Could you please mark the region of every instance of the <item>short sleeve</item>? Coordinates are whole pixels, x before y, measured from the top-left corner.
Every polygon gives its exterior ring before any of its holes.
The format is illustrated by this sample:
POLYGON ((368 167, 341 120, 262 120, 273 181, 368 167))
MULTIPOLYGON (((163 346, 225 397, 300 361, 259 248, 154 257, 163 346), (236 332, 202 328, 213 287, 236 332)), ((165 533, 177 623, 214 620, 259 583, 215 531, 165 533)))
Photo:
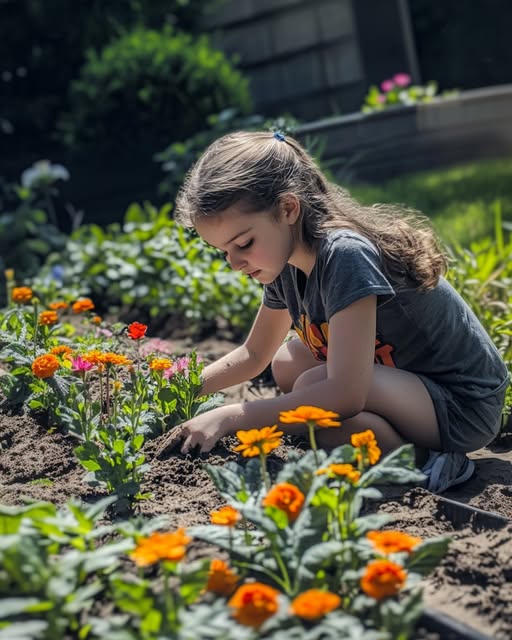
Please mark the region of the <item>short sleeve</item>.
POLYGON ((263 299, 263 304, 268 307, 272 309, 286 309, 287 307, 284 295, 281 284, 278 278, 271 283, 264 286, 263 299))
POLYGON ((334 314, 358 300, 369 295, 377 295, 379 306, 395 295, 395 290, 383 272, 380 256, 373 244, 357 234, 339 234, 333 241, 330 248, 325 257, 325 261, 320 276, 319 288, 327 320, 334 314))

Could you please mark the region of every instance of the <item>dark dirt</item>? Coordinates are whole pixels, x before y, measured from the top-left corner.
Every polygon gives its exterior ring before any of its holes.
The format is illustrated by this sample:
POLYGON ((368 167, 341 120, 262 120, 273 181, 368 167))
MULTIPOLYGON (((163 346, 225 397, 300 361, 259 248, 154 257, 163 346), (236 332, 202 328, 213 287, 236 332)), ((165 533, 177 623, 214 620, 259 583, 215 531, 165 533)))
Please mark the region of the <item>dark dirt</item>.
MULTIPOLYGON (((379 509, 392 515, 392 526, 425 538, 448 533, 453 539, 448 554, 439 566, 425 581, 425 602, 427 606, 443 611, 497 640, 509 640, 512 636, 512 524, 498 531, 484 530, 476 531, 468 526, 457 528, 445 517, 440 517, 436 508, 436 497, 419 488, 412 488, 404 493, 399 491, 378 505, 379 509)), ((73 451, 76 441, 72 436, 56 431, 51 432, 30 416, 0 413, 0 504, 19 504, 24 497, 64 504, 72 495, 88 502, 96 500, 102 493, 85 481, 86 472, 75 461, 73 451)), ((155 442, 147 442, 146 453, 151 466, 141 490, 152 493, 152 497, 136 506, 137 512, 148 517, 167 514, 171 528, 209 523, 209 513, 223 504, 204 468, 204 462, 219 464, 235 456, 230 449, 230 440, 224 440, 205 459, 175 454, 164 460, 154 458, 155 442)), ((445 493, 446 497, 512 518, 512 444, 509 437, 469 455, 476 461, 476 472, 473 478, 463 485, 445 493)), ((175 352, 183 352, 193 347, 206 359, 216 359, 235 345, 228 341, 211 339, 202 343, 171 343, 175 352)), ((256 388, 252 383, 228 389, 226 402, 250 401, 261 395, 271 395, 277 393, 273 387, 256 388)), ((283 446, 273 456, 277 467, 286 457, 287 447, 283 446)))

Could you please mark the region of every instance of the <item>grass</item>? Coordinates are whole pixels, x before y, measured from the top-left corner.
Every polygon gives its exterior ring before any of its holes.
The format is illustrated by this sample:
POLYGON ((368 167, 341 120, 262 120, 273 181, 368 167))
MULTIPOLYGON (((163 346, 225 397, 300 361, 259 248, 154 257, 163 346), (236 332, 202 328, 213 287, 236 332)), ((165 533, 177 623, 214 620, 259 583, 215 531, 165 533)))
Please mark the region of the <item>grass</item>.
POLYGON ((494 225, 496 201, 500 201, 504 221, 512 224, 512 157, 498 160, 489 160, 400 177, 378 185, 357 184, 347 185, 351 193, 360 201, 366 204, 371 204, 376 202, 399 203, 419 210, 429 216, 441 238, 449 244, 459 243, 465 246, 485 236, 494 236, 494 225))

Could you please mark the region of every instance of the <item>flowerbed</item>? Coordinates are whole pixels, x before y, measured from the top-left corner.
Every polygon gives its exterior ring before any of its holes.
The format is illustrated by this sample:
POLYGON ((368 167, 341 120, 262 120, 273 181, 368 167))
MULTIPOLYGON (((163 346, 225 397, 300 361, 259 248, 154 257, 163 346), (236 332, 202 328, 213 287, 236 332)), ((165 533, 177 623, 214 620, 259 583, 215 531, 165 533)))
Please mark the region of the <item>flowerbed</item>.
MULTIPOLYGON (((274 431, 263 436, 270 449, 243 441, 241 453, 256 445, 256 459, 243 466, 233 450, 234 438, 220 444, 206 461, 176 454, 165 460, 154 459, 156 440, 145 436, 136 453, 149 466, 140 478, 136 493, 128 493, 96 476, 94 485, 84 481, 83 459, 73 457, 77 439, 86 441, 83 431, 66 428, 69 423, 45 424, 26 414, 7 413, 0 413, 1 472, 6 481, 0 490, 0 503, 20 504, 22 494, 62 505, 72 496, 82 499, 88 507, 68 507, 63 521, 52 506, 35 507, 37 525, 22 524, 24 542, 42 546, 31 558, 54 557, 69 571, 43 584, 61 585, 59 606, 44 590, 44 597, 30 587, 7 602, 3 623, 10 618, 30 637, 188 638, 253 637, 313 638, 318 637, 389 638, 411 637, 420 600, 410 586, 437 563, 447 544, 426 528, 406 536, 409 547, 391 555, 373 546, 387 520, 378 514, 361 517, 361 501, 375 501, 380 495, 372 484, 384 480, 418 481, 408 449, 380 464, 372 439, 355 442, 355 447, 342 447, 331 459, 323 452, 298 452, 291 445, 275 447, 280 439, 274 431), (374 562, 392 563, 392 595, 402 592, 403 598, 384 597, 367 571, 374 562), (139 519, 121 520, 112 509, 102 512, 101 501, 107 491, 125 497, 139 519), (211 577, 219 574, 224 582, 247 590, 222 596, 203 594, 211 577), (172 536, 164 554, 155 530, 172 536), (261 610, 242 606, 248 600, 266 602, 261 610), (165 514, 167 521, 152 519, 165 514)), ((91 402, 100 397, 94 436, 100 433, 106 406, 108 426, 123 413, 116 413, 115 382, 126 386, 129 395, 137 392, 137 370, 145 337, 137 324, 107 338, 130 349, 134 370, 121 375, 112 370, 107 378, 108 366, 132 366, 109 357, 103 362, 102 379, 91 385, 91 402)), ((37 386, 49 378, 36 376, 31 366, 20 372, 32 393, 25 399, 44 403, 30 407, 56 419, 60 414, 48 391, 37 386)), ((84 383, 93 369, 83 365, 92 345, 88 336, 82 353, 69 360, 71 367, 64 366, 63 377, 74 376, 70 384, 84 383)), ((41 313, 23 306, 24 349, 32 349, 37 341, 29 338, 41 313)), ((53 338, 64 341, 58 323, 38 326, 47 352, 53 338)), ((141 367, 149 387, 160 397, 164 385, 149 366, 155 356, 141 367)), ((9 536, 20 535, 18 516, 10 512, 9 536)), ((87 325, 93 335, 105 328, 101 325, 87 325)), ((100 333, 104 353, 116 353, 105 349, 105 335, 100 333)), ((11 582, 8 595, 15 595, 11 582)))

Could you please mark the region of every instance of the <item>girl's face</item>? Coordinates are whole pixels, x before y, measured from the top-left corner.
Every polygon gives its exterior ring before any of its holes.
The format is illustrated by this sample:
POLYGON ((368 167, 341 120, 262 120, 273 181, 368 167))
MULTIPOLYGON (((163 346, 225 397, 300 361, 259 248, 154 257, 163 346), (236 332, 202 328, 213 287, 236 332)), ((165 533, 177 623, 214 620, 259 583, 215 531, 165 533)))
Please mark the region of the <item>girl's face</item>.
POLYGON ((287 263, 292 261, 297 251, 297 244, 295 228, 299 210, 297 201, 297 207, 281 207, 278 221, 267 211, 251 213, 244 213, 239 206, 235 205, 218 214, 198 219, 195 225, 196 231, 207 243, 223 252, 231 267, 254 278, 263 284, 270 284, 281 272, 287 263))

